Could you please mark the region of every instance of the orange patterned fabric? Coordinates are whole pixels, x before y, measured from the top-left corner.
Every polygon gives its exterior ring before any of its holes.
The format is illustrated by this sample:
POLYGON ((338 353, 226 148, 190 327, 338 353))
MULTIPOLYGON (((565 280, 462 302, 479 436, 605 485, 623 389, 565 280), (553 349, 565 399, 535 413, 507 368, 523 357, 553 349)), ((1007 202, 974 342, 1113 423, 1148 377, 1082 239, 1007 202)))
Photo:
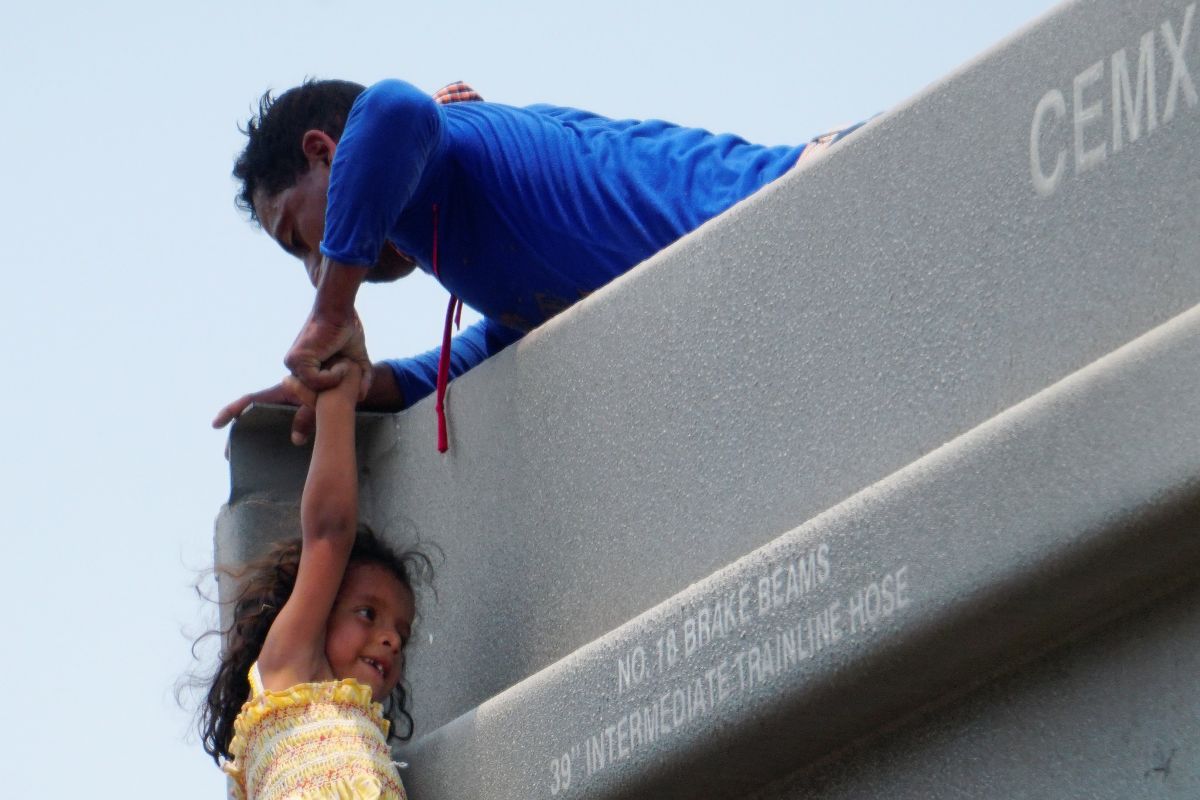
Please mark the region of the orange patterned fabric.
POLYGON ((443 87, 433 94, 432 98, 437 102, 443 104, 458 102, 483 101, 483 99, 473 88, 464 82, 458 81, 443 87))

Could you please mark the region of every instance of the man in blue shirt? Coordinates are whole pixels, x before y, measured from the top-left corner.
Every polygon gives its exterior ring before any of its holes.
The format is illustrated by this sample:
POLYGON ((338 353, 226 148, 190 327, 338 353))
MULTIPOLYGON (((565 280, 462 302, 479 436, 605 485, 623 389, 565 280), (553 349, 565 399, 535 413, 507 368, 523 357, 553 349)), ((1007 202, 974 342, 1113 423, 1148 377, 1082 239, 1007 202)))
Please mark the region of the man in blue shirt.
POLYGON ((439 449, 446 449, 441 403, 446 382, 789 170, 806 146, 767 147, 659 121, 613 120, 575 109, 541 105, 520 108, 485 102, 454 102, 480 99, 464 84, 453 84, 432 97, 401 81, 387 80, 367 88, 344 81, 311 81, 274 99, 265 95, 247 129, 249 140, 233 171, 242 182, 239 204, 286 251, 303 262, 316 291, 313 308, 284 361, 294 380, 236 400, 220 412, 213 425, 222 426, 254 401, 301 403, 292 439, 303 442, 311 428, 311 414, 303 407, 310 393, 336 384, 338 378, 322 366, 337 353, 361 361, 365 372, 363 405, 378 410, 398 410, 437 390, 440 422, 439 449), (354 304, 361 283, 394 281, 418 268, 433 274, 452 294, 441 348, 413 358, 370 364, 354 304), (483 313, 484 319, 449 343, 450 322, 459 301, 483 313))

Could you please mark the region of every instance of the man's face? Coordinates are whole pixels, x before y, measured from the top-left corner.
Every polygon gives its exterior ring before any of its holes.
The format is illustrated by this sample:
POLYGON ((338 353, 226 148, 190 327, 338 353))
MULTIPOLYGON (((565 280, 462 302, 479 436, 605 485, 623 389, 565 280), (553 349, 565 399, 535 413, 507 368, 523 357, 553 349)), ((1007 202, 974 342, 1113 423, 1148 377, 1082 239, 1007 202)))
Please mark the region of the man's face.
MULTIPOLYGON (((255 192, 252 199, 256 215, 264 230, 288 253, 301 260, 314 287, 318 285, 325 260, 318 249, 323 238, 330 170, 335 143, 320 131, 308 131, 304 139, 309 168, 297 178, 295 184, 272 195, 261 189, 255 192)), ((367 282, 389 282, 408 275, 416 266, 416 262, 387 242, 366 277, 367 282)))
POLYGON ((317 286, 322 258, 319 247, 323 237, 326 201, 329 179, 329 168, 322 164, 315 164, 299 177, 295 184, 271 196, 261 189, 253 194, 255 213, 263 228, 287 253, 301 260, 312 284, 317 286))

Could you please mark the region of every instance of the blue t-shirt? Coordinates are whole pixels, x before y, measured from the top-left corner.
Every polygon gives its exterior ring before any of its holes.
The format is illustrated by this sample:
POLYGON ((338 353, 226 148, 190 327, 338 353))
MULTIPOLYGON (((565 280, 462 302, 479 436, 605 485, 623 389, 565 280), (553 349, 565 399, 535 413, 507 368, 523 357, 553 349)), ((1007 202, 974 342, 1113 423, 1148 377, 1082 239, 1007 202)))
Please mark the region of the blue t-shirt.
MULTIPOLYGON (((658 121, 613 120, 576 109, 540 105, 518 108, 484 101, 442 105, 404 81, 387 80, 368 88, 354 103, 336 151, 331 174, 322 253, 333 260, 356 265, 373 265, 386 239, 415 259, 422 270, 433 273, 434 215, 438 234, 438 278, 446 288, 486 317, 455 339, 450 375, 459 374, 789 170, 805 146, 764 147, 740 139, 658 121)), ((434 390, 437 349, 416 358, 389 362, 408 405, 434 390)))

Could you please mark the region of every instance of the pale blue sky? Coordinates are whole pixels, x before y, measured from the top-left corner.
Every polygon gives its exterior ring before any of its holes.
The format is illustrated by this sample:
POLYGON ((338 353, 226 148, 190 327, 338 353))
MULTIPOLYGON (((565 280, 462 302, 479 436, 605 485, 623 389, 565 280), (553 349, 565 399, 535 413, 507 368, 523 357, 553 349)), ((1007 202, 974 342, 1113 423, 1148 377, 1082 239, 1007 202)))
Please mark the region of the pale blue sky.
MULTIPOLYGON (((229 488, 223 438, 207 424, 222 403, 280 377, 282 357, 307 312, 311 292, 301 269, 235 212, 229 166, 243 139, 236 129, 264 88, 285 89, 307 76, 342 77, 365 83, 400 76, 429 91, 458 78, 469 81, 489 100, 514 104, 553 102, 623 117, 658 117, 775 144, 799 142, 838 123, 860 120, 898 104, 1052 7, 1050 0, 822 3, 745 0, 735 3, 565 2, 358 2, 65 3, 49 1, 6 7, 0 27, 0 73, 6 76, 1 140, 6 153, 0 227, 7 250, 1 334, 10 347, 2 405, 7 457, 3 485, 7 579, 0 588, 6 620, 0 676, 9 688, 0 740, 7 796, 217 798, 224 781, 188 733, 189 717, 175 706, 171 684, 189 666, 187 632, 203 629, 212 611, 197 602, 189 585, 211 558, 212 521, 229 488)), ((405 355, 436 344, 445 296, 429 279, 367 289, 359 302, 375 357, 405 355)))

